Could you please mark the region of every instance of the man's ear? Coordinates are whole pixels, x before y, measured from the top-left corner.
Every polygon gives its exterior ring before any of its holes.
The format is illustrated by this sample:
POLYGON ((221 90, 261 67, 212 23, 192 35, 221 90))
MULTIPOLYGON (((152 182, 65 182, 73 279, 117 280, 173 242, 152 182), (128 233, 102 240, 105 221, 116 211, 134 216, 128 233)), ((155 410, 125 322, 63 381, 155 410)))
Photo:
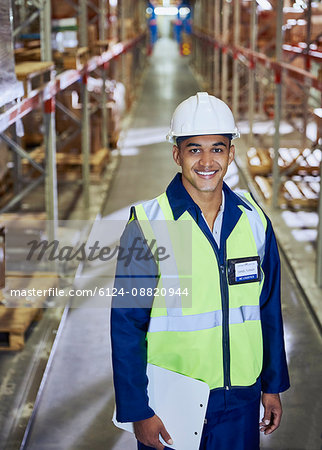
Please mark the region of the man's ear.
POLYGON ((233 145, 231 145, 229 151, 229 156, 228 165, 230 165, 234 159, 235 155, 235 146, 233 145))
POLYGON ((180 150, 178 146, 177 145, 173 145, 173 158, 176 164, 180 166, 181 166, 180 150))

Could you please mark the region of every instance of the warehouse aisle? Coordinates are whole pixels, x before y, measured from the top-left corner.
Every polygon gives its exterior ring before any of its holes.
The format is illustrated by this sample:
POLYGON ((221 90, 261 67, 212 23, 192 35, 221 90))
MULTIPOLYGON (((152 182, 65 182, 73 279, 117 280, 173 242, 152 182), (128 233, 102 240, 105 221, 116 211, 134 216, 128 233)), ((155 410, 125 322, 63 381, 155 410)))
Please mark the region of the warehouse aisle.
MULTIPOLYGON (((109 310, 107 303, 104 309, 92 307, 96 298, 86 298, 82 308, 71 309, 61 336, 52 366, 45 385, 26 448, 33 450, 53 449, 58 450, 134 450, 136 446, 133 437, 128 433, 117 430, 111 423, 113 408, 113 394, 108 323, 109 310)), ((151 198, 162 192, 176 171, 171 155, 171 148, 164 140, 172 112, 178 103, 198 90, 198 86, 191 73, 185 60, 179 57, 174 42, 164 37, 157 42, 132 122, 121 149, 122 158, 102 215, 111 219, 127 220, 129 207, 132 203, 151 198)), ((321 353, 321 340, 307 311, 295 285, 284 264, 283 275, 283 294, 286 340, 293 388, 284 395, 284 415, 283 424, 279 431, 262 441, 262 449, 318 450, 321 444, 319 427, 322 407, 315 392, 322 377, 322 369, 319 357, 321 353), (307 423, 303 423, 303 411, 305 411, 307 423)), ((101 263, 87 267, 87 274, 92 275, 86 286, 94 286, 98 279, 93 278, 93 273, 102 276, 112 272, 113 266, 101 263)), ((227 181, 233 187, 244 187, 239 180, 236 166, 231 166, 227 181)), ((103 229, 96 238, 106 239, 103 229)), ((105 286, 111 286, 112 280, 108 279, 105 286)))
MULTIPOLYGON (((91 307, 96 298, 82 299, 84 308, 71 309, 62 333, 51 369, 46 382, 28 440, 24 448, 36 450, 54 449, 59 450, 75 449, 80 450, 124 450, 136 448, 133 437, 116 429, 111 422, 114 405, 108 324, 109 320, 108 304, 104 310, 91 307)), ((199 88, 189 69, 186 61, 179 56, 175 42, 165 37, 157 42, 130 127, 121 148, 121 161, 102 214, 106 218, 126 221, 128 217, 129 205, 135 202, 153 197, 160 193, 169 180, 177 171, 171 156, 171 146, 164 142, 169 123, 169 118, 177 104, 188 95, 193 95, 199 88)), ((93 273, 100 278, 113 271, 113 267, 107 268, 107 263, 88 267, 84 275, 92 277, 92 281, 86 283, 86 289, 98 283, 98 278, 93 279, 93 273)), ((95 232, 95 240, 106 243, 106 237, 102 229, 99 236, 95 232)), ((79 282, 76 287, 84 287, 84 283, 79 282)), ((124 221, 119 227, 119 231, 125 226, 124 221)), ((106 286, 113 282, 109 279, 106 286)))

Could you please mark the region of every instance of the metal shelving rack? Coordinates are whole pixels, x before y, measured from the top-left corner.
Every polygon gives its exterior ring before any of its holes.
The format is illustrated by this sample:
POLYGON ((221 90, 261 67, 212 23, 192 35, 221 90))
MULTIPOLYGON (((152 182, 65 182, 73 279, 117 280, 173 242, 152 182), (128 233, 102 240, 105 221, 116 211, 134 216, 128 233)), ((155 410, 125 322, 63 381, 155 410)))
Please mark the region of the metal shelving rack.
MULTIPOLYGON (((274 122, 275 130, 273 143, 274 151, 273 167, 272 204, 277 209, 281 178, 278 162, 280 142, 280 123, 282 116, 283 82, 287 77, 293 80, 302 87, 304 100, 303 107, 306 111, 303 115, 303 133, 302 144, 306 143, 306 132, 308 121, 308 102, 311 88, 315 88, 318 93, 322 96, 322 83, 321 76, 316 76, 310 72, 310 61, 322 62, 322 52, 310 50, 310 42, 311 0, 307 0, 306 20, 308 24, 307 28, 306 49, 304 50, 283 43, 282 29, 283 23, 283 2, 277 1, 276 12, 277 16, 275 48, 275 57, 269 57, 262 53, 256 51, 257 27, 256 18, 256 0, 251 1, 249 48, 240 46, 241 14, 241 0, 234 0, 230 2, 226 0, 202 0, 197 0, 194 4, 195 9, 193 35, 194 39, 192 63, 195 69, 201 76, 206 86, 221 98, 231 104, 234 115, 238 120, 240 108, 240 74, 243 69, 247 73, 248 98, 247 116, 249 120, 250 130, 247 143, 251 146, 253 142, 253 129, 255 113, 255 100, 254 95, 256 83, 256 74, 259 70, 273 81, 275 93, 274 110, 274 122), (294 53, 305 59, 305 70, 288 63, 283 60, 283 52, 294 53), (232 43, 228 44, 226 32, 229 8, 233 8, 234 23, 232 43), (210 51, 214 56, 214 66, 211 71, 199 63, 210 51), (206 19, 207 13, 214 9, 213 28, 206 19), (228 76, 228 54, 232 59, 232 75, 228 76), (228 82, 232 78, 231 98, 228 94, 228 82)), ((322 196, 320 191, 318 213, 319 219, 317 245, 316 277, 318 286, 322 287, 322 196)), ((320 180, 322 175, 322 167, 320 163, 320 180)))
MULTIPOLYGON (((16 178, 15 183, 20 179, 20 158, 26 158, 41 174, 38 178, 17 194, 0 210, 0 214, 9 211, 23 198, 45 180, 45 200, 47 220, 50 225, 49 236, 54 237, 58 216, 57 179, 56 168, 56 139, 55 116, 56 103, 55 98, 57 93, 67 88, 77 81, 81 81, 81 100, 83 105, 81 121, 82 145, 82 184, 84 203, 84 216, 88 213, 90 201, 89 193, 90 179, 90 124, 89 95, 87 87, 88 73, 99 70, 102 80, 101 107, 103 123, 102 130, 102 146, 108 147, 106 98, 105 85, 109 63, 136 47, 146 45, 146 30, 134 38, 126 40, 122 32, 121 40, 99 56, 94 56, 88 60, 80 70, 66 70, 38 89, 32 91, 28 96, 13 104, 8 105, 0 115, 0 136, 14 152, 18 157, 14 157, 16 178), (5 133, 8 128, 30 112, 43 106, 44 135, 46 168, 44 168, 33 160, 28 153, 19 144, 19 139, 13 139, 5 133)), ((32 5, 38 9, 14 31, 14 36, 18 35, 23 28, 39 17, 40 23, 41 49, 41 61, 52 61, 51 34, 51 0, 32 0, 32 5)), ((86 47, 88 42, 87 29, 88 21, 87 6, 95 7, 89 0, 79 0, 79 4, 75 6, 79 14, 79 45, 86 47)), ((99 34, 99 39, 103 41, 106 39, 107 21, 105 0, 99 0, 99 8, 94 8, 98 14, 99 34)), ((124 6, 126 0, 119 0, 120 7, 124 6)), ((139 7, 144 2, 140 0, 139 7)))

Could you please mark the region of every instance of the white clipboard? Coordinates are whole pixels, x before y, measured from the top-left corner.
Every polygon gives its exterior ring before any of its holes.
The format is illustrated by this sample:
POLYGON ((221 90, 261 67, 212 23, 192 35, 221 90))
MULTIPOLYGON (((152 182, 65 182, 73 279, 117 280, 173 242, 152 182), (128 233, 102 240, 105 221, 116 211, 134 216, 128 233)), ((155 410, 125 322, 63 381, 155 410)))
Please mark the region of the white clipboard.
MULTIPOLYGON (((206 383, 159 367, 148 363, 147 368, 149 405, 162 420, 173 441, 173 445, 169 445, 160 437, 160 441, 168 447, 178 450, 198 450, 200 443, 209 396, 209 387, 206 383)), ((114 411, 112 422, 118 427, 127 431, 134 432, 133 426, 133 422, 121 423, 116 420, 116 411, 114 411)))

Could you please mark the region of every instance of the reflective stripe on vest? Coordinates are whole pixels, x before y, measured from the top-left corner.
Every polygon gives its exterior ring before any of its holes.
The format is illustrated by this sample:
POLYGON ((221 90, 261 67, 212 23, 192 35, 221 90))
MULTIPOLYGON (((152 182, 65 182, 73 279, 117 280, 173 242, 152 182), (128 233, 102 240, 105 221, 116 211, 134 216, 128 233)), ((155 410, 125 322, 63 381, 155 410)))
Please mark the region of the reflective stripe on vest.
MULTIPOLYGON (((149 329, 149 332, 171 331, 175 332, 188 331, 197 331, 217 327, 222 325, 222 310, 218 310, 200 314, 175 317, 162 316, 156 317, 151 317, 149 329)), ((231 308, 229 311, 229 324, 237 324, 242 323, 248 320, 260 320, 260 309, 258 305, 252 305, 248 306, 242 306, 239 308, 231 308)))
MULTIPOLYGON (((168 233, 164 231, 166 224, 166 220, 163 212, 157 200, 153 199, 146 202, 142 205, 154 233, 156 240, 161 240, 167 251, 170 256, 168 259, 159 261, 159 265, 161 274, 161 278, 162 284, 167 294, 170 288, 176 291, 180 288, 180 281, 173 249, 170 237, 168 233), (158 221, 161 225, 161 230, 158 226, 158 221), (162 236, 158 235, 162 234, 162 236)), ((178 316, 182 315, 182 300, 180 295, 171 295, 173 296, 165 295, 165 302, 167 306, 167 312, 168 316, 178 316)))
POLYGON ((265 252, 265 228, 262 220, 258 220, 258 216, 260 216, 259 210, 257 210, 251 202, 247 198, 249 194, 245 192, 240 191, 234 192, 252 209, 243 208, 249 220, 250 225, 252 230, 256 245, 258 254, 260 258, 261 262, 263 261, 265 252))

